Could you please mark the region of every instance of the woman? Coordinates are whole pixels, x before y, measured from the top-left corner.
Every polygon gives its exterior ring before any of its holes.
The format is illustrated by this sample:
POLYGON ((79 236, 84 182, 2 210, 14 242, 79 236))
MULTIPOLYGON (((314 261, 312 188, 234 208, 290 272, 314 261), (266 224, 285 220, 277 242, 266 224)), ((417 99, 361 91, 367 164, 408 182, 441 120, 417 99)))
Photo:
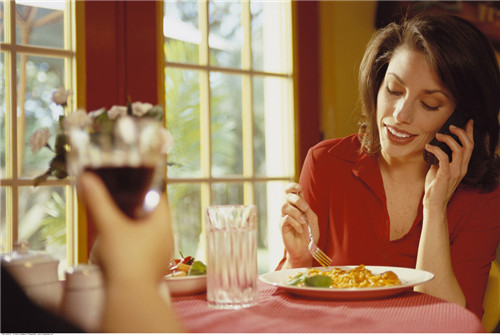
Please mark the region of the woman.
POLYGON ((414 289, 467 307, 480 318, 482 314, 482 303, 489 270, 500 240, 500 190, 499 186, 500 160, 495 153, 499 139, 500 74, 496 57, 486 37, 474 26, 459 17, 419 15, 400 24, 391 24, 376 33, 369 43, 360 67, 359 84, 362 112, 359 133, 342 139, 326 140, 311 148, 304 163, 299 184, 291 184, 286 191, 286 200, 282 208, 281 230, 286 251, 279 268, 319 266, 308 253, 308 232, 305 225, 309 223, 319 247, 331 257, 334 265, 361 264, 411 267, 432 272, 436 278, 414 289), (443 149, 429 143, 434 137, 452 149, 451 160, 443 149), (458 119, 467 120, 465 125, 442 127, 452 114, 452 125, 458 119), (437 158, 438 164, 429 164, 423 159, 426 151, 437 158), (441 133, 447 130, 456 137, 441 133))

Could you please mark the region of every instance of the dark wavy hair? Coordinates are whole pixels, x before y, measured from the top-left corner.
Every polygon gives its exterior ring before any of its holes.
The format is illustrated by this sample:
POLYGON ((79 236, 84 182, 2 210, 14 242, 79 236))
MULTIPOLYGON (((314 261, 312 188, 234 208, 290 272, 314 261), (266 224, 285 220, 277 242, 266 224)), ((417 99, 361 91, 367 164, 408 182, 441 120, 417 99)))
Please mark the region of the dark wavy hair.
POLYGON ((444 85, 453 95, 456 105, 455 113, 460 113, 463 119, 474 119, 474 148, 466 175, 461 182, 464 185, 486 191, 494 190, 499 183, 500 167, 500 158, 496 152, 498 147, 500 127, 499 121, 500 101, 500 72, 495 53, 487 37, 468 21, 452 15, 438 15, 421 14, 409 19, 404 19, 400 24, 392 23, 377 31, 369 42, 359 70, 359 89, 361 108, 361 118, 358 132, 362 145, 362 150, 368 153, 377 153, 380 149, 376 118, 377 93, 383 80, 394 51, 401 45, 424 53, 430 65, 435 71, 444 85))

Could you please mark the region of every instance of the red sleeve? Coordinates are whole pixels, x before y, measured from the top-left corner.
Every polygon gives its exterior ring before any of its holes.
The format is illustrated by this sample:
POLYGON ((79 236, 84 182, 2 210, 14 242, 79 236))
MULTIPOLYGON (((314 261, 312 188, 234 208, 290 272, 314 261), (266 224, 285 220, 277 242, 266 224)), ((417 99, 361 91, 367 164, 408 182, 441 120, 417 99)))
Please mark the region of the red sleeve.
POLYGON ((480 194, 479 196, 471 197, 464 196, 451 207, 448 214, 450 220, 454 219, 458 221, 456 228, 450 233, 450 249, 453 268, 457 279, 466 297, 466 307, 481 318, 483 313, 482 305, 491 263, 496 255, 496 249, 500 241, 500 186, 492 192, 480 194), (457 216, 457 212, 462 213, 457 216))

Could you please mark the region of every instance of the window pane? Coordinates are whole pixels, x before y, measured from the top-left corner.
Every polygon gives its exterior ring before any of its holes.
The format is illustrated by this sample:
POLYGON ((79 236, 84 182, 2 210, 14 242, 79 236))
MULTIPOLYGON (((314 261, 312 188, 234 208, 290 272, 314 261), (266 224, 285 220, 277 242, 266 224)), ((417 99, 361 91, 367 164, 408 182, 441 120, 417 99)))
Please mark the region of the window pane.
POLYGON ((241 76, 235 75, 212 72, 210 76, 211 100, 211 142, 212 172, 213 176, 217 177, 233 175, 240 175, 243 173, 242 144, 242 117, 241 76))
POLYGON ((254 93, 253 101, 254 111, 254 143, 255 169, 257 175, 268 176, 288 176, 291 172, 290 164, 291 160, 290 155, 291 149, 293 145, 293 140, 291 136, 291 120, 289 102, 293 97, 287 96, 289 79, 270 77, 254 77, 253 83, 254 93))
POLYGON ((66 206, 65 187, 61 186, 49 187, 45 186, 33 187, 20 187, 19 206, 19 240, 24 240, 28 241, 32 250, 40 250, 48 253, 60 261, 59 269, 63 269, 67 267, 66 256, 66 206))
POLYGON ((4 53, 0 53, 0 177, 5 177, 6 159, 6 149, 7 143, 5 135, 6 135, 6 101, 5 72, 5 57, 4 53))
POLYGON ((170 62, 198 63, 199 53, 199 45, 201 41, 201 33, 198 27, 198 5, 197 1, 177 2, 164 1, 164 22, 165 52, 166 60, 170 62))
POLYGON ((291 51, 288 47, 287 42, 288 35, 287 34, 286 23, 283 19, 283 13, 284 7, 282 2, 278 1, 263 2, 259 1, 251 3, 252 59, 253 67, 257 70, 281 73, 288 73, 288 56, 291 51))
POLYGON ((243 183, 216 183, 212 185, 211 189, 212 193, 212 205, 242 204, 244 203, 243 187, 243 183))
POLYGON ((201 235, 201 217, 202 213, 200 196, 201 192, 201 188, 200 184, 167 184, 168 197, 172 214, 176 250, 173 257, 177 258, 180 250, 186 256, 194 256, 199 255, 199 252, 203 252, 202 247, 199 250, 200 239, 204 239, 201 235))
POLYGON ((252 55, 252 61, 254 69, 262 71, 264 69, 263 64, 263 15, 263 3, 259 1, 260 2, 251 2, 250 6, 251 10, 251 17, 252 55))
POLYGON ((201 176, 200 156, 200 112, 199 89, 199 72, 193 71, 168 68, 165 70, 166 76, 166 97, 167 127, 174 137, 175 145, 169 153, 168 161, 175 164, 168 169, 168 177, 197 177, 201 176))
POLYGON ((0 41, 2 41, 3 42, 5 37, 4 36, 5 27, 4 26, 5 21, 4 18, 4 6, 3 2, 0 2, 0 41))
POLYGON ((22 159, 22 171, 21 173, 22 177, 33 178, 45 172, 51 159, 55 155, 47 148, 43 148, 34 154, 30 149, 29 138, 36 130, 47 127, 50 131, 51 137, 48 142, 52 149, 58 129, 58 118, 65 113, 62 107, 57 105, 51 101, 52 94, 54 90, 62 85, 64 78, 64 59, 22 55, 18 57, 18 68, 17 72, 18 76, 18 137, 20 139, 20 145, 18 145, 19 155, 22 159))
POLYGON ((16 39, 18 44, 25 44, 48 47, 60 48, 64 48, 64 33, 63 14, 65 2, 57 1, 44 1, 37 2, 31 1, 29 5, 22 5, 16 4, 16 39), (37 6, 32 6, 35 2, 37 6))
POLYGON ((209 36, 210 58, 211 65, 226 67, 241 68, 241 49, 243 38, 241 23, 241 4, 238 2, 223 1, 217 2, 209 2, 209 36))
POLYGON ((281 217, 281 206, 284 201, 284 190, 288 182, 274 181, 276 182, 260 182, 256 183, 255 192, 256 205, 258 206, 258 218, 259 222, 258 241, 258 255, 259 273, 263 273, 273 271, 281 259, 283 255, 284 246, 283 246, 279 224, 281 217))

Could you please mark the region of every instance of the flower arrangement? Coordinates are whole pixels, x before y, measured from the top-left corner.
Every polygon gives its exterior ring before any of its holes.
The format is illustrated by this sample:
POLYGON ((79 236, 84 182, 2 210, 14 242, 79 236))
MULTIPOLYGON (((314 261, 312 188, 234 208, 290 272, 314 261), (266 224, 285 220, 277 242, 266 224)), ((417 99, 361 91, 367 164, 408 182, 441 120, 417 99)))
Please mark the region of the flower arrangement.
MULTIPOLYGON (((79 109, 75 112, 71 113, 66 116, 60 116, 58 122, 59 130, 54 143, 54 147, 50 146, 49 141, 51 134, 48 128, 39 129, 32 134, 29 140, 33 155, 44 147, 54 152, 54 158, 50 161, 48 169, 42 174, 34 179, 34 185, 36 186, 51 176, 60 179, 68 177, 67 158, 71 148, 68 139, 68 130, 72 127, 79 127, 83 128, 90 134, 98 132, 112 133, 115 125, 119 120, 127 118, 150 118, 159 121, 163 121, 163 108, 158 105, 154 106, 150 103, 136 102, 126 104, 128 106, 113 106, 109 109, 104 108, 88 113, 84 109, 79 109)), ((160 132, 161 154, 167 154, 173 145, 173 137, 167 129, 162 127, 160 132)), ((60 88, 53 93, 52 98, 53 102, 65 108, 67 107, 67 99, 71 95, 71 91, 60 88)))

